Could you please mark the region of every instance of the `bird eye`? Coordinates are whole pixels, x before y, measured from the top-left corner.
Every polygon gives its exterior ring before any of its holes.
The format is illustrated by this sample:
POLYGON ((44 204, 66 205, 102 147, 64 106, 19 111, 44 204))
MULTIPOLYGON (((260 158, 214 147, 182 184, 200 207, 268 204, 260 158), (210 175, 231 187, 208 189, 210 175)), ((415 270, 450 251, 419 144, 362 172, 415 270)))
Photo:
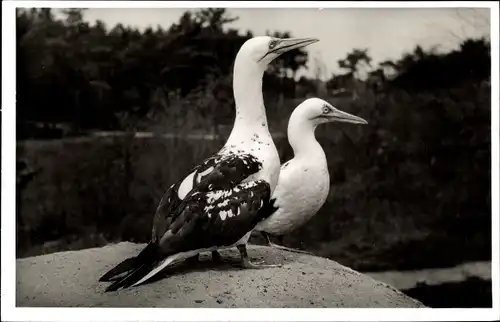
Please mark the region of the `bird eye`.
POLYGON ((323 112, 324 114, 328 114, 330 112, 330 108, 329 107, 325 105, 323 108, 323 112))
POLYGON ((277 44, 277 40, 276 39, 272 39, 269 43, 269 49, 273 49, 276 45, 277 44))

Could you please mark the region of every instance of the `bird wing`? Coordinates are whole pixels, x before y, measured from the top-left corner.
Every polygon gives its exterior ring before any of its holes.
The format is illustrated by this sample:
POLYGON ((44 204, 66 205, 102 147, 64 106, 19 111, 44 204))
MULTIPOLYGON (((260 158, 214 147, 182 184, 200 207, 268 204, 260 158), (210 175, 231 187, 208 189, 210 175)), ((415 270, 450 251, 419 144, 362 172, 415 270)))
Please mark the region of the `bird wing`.
POLYGON ((260 167, 260 163, 258 164, 257 160, 250 155, 246 154, 236 156, 235 154, 230 152, 225 154, 225 147, 219 151, 219 152, 208 158, 198 165, 192 168, 184 179, 172 185, 163 196, 158 206, 153 220, 152 237, 152 242, 157 242, 178 213, 174 211, 182 202, 183 199, 195 188, 208 190, 209 189, 215 189, 225 182, 216 179, 222 175, 226 179, 230 179, 234 174, 229 173, 236 170, 239 174, 227 182, 228 187, 248 176, 258 171, 257 167, 260 167), (197 186, 206 178, 211 175, 210 179, 206 180, 207 187, 197 186), (179 198, 179 193, 186 195, 179 198), (225 170, 225 173, 218 173, 225 170), (216 175, 213 174, 215 170, 216 175))
POLYGON ((202 162, 191 169, 186 177, 171 186, 166 192, 159 203, 153 222, 152 241, 156 242, 161 236, 165 232, 165 228, 170 224, 173 218, 172 217, 175 213, 173 210, 177 208, 188 193, 202 181, 206 177, 214 171, 217 164, 221 164, 220 161, 227 157, 225 153, 226 148, 224 147, 215 154, 207 158, 202 162))
POLYGON ((168 264, 168 256, 193 250, 232 245, 243 237, 261 220, 267 216, 268 208, 273 206, 270 200, 270 186, 265 180, 246 180, 253 174, 257 173, 263 166, 258 159, 249 154, 237 155, 233 154, 221 157, 210 172, 191 190, 174 210, 172 214, 165 215, 157 213, 171 207, 163 208, 159 206, 156 215, 167 219, 162 222, 162 227, 156 227, 156 234, 161 237, 155 242, 150 242, 144 250, 133 259, 128 259, 129 265, 127 273, 124 277, 117 280, 106 289, 109 291, 141 283, 155 274, 168 264))
MULTIPOLYGON (((179 191, 181 188, 185 191, 190 191, 198 183, 215 169, 214 165, 224 157, 224 147, 220 151, 206 159, 201 163, 191 169, 188 175, 170 186, 162 197, 156 210, 153 220, 150 245, 148 249, 156 245, 163 234, 171 223, 177 213, 174 210, 181 204, 183 199, 179 197, 179 191)), ((125 260, 104 274, 98 281, 111 281, 126 273, 132 269, 137 265, 138 257, 134 256, 125 260)))
POLYGON ((256 224, 268 215, 267 209, 271 206, 270 199, 270 185, 263 179, 241 183, 231 188, 211 191, 203 193, 199 191, 193 195, 180 206, 178 210, 179 214, 162 237, 160 241, 160 247, 164 253, 171 254, 215 247, 230 246, 234 244, 253 228, 256 224))

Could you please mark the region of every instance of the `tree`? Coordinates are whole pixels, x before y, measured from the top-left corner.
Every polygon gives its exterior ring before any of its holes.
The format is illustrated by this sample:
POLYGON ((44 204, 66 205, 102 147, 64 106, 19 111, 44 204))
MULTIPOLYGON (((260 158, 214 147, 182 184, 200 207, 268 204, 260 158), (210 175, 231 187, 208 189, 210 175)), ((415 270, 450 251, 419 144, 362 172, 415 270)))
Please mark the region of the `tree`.
POLYGON ((460 44, 460 48, 445 54, 440 54, 433 50, 424 51, 421 47, 417 46, 413 52, 404 54, 402 58, 395 63, 397 70, 397 76, 391 83, 401 88, 411 91, 417 91, 434 88, 445 88, 456 85, 462 82, 472 80, 479 81, 489 77, 491 64, 489 42, 484 39, 468 39, 460 44))
POLYGON ((345 69, 355 78, 359 78, 357 74, 360 66, 363 62, 367 64, 366 65, 370 66, 371 58, 368 54, 368 49, 354 49, 349 53, 347 54, 346 58, 337 61, 340 68, 345 69))
POLYGON ((359 73, 360 67, 363 63, 369 67, 371 66, 371 58, 368 54, 368 49, 360 49, 355 48, 351 52, 347 53, 346 58, 338 60, 338 64, 341 69, 348 70, 344 74, 336 75, 332 75, 331 79, 327 81, 327 88, 336 92, 342 91, 351 92, 353 99, 357 99, 359 96, 359 88, 362 84, 359 73))
POLYGON ((216 34, 225 34, 223 29, 226 25, 238 20, 240 17, 230 17, 228 13, 225 8, 208 8, 204 9, 201 9, 196 12, 195 15, 198 21, 202 27, 216 34))

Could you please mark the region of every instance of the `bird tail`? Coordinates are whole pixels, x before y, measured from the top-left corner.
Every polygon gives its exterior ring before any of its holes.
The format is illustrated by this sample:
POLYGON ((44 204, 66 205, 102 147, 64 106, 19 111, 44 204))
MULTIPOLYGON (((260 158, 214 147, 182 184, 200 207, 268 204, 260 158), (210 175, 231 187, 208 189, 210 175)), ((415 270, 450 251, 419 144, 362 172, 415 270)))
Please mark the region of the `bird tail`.
POLYGON ((112 269, 102 276, 99 280, 99 282, 107 282, 112 281, 118 278, 117 276, 127 272, 133 269, 136 264, 137 260, 136 256, 127 259, 117 265, 112 269))
POLYGON ((156 270, 155 267, 159 260, 157 252, 158 248, 157 244, 151 242, 135 257, 129 258, 120 263, 101 277, 99 281, 113 281, 113 283, 106 288, 105 292, 115 291, 121 288, 126 288, 138 284, 138 282, 142 282, 156 274, 160 270, 156 270), (154 270, 154 274, 150 273, 154 270), (119 275, 123 275, 120 277, 116 277, 119 275))

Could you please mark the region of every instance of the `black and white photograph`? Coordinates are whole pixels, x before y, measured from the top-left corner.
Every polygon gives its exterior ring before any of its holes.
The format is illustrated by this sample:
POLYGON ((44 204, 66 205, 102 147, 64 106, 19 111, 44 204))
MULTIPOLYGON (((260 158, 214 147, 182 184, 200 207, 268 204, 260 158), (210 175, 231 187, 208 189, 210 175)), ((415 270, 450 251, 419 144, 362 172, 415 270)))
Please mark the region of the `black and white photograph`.
POLYGON ((47 320, 61 321, 220 320, 248 321, 451 320, 500 320, 498 261, 499 91, 498 2, 349 2, 31 1, 3 1, 2 6, 2 288, 2 317, 8 321, 47 320), (107 315, 93 308, 110 309, 107 315), (56 308, 72 309, 57 313, 56 308))

